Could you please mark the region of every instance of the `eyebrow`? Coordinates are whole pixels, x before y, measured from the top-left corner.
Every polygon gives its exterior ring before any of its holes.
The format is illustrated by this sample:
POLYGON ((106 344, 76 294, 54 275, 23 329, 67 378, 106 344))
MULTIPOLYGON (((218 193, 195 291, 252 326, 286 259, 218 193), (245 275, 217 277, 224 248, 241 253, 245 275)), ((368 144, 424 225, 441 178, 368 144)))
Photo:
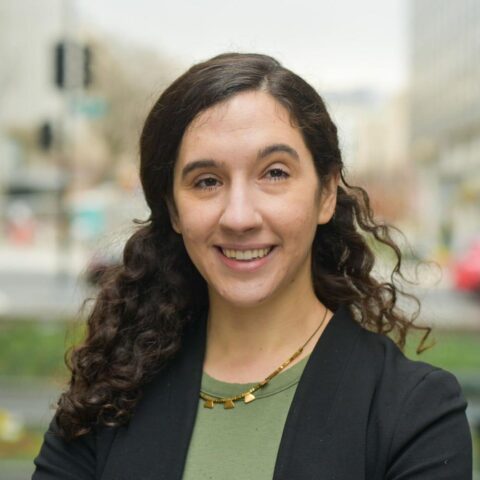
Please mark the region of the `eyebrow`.
POLYGON ((257 155, 257 161, 262 159, 267 156, 273 153, 283 152, 288 154, 297 160, 299 160, 299 155, 296 150, 288 145, 284 144, 272 144, 260 150, 257 155))
MULTIPOLYGON (((263 148, 258 151, 256 160, 258 161, 274 153, 281 152, 289 154, 293 158, 298 161, 300 157, 296 150, 288 145, 284 144, 273 144, 263 148)), ((204 168, 218 167, 220 164, 213 159, 200 159, 188 163, 182 170, 181 177, 183 179, 192 171, 197 169, 204 168)))

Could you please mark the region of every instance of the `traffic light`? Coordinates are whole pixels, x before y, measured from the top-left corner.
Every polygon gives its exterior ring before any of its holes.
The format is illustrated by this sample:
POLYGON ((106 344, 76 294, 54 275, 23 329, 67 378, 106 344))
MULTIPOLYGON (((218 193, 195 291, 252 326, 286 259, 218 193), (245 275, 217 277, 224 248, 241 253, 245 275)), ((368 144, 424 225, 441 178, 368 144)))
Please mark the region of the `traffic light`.
POLYGON ((66 47, 64 42, 60 42, 55 45, 55 84, 62 90, 65 86, 65 58, 66 54, 65 53, 66 47))
POLYGON ((83 86, 86 88, 90 86, 92 82, 92 49, 88 46, 84 46, 83 49, 83 86))
POLYGON ((52 147, 54 138, 52 126, 48 121, 41 123, 38 133, 38 142, 40 149, 44 151, 48 151, 52 147))
POLYGON ((54 57, 54 79, 56 86, 61 89, 80 88, 85 88, 91 85, 92 81, 92 50, 89 46, 81 45, 73 41, 59 41, 55 46, 54 57))

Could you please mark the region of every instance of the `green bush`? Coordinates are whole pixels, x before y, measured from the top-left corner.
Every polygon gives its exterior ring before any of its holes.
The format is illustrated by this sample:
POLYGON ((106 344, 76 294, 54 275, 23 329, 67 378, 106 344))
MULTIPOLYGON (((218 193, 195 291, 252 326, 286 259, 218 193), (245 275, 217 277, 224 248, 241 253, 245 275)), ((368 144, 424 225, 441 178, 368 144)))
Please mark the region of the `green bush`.
MULTIPOLYGON (((16 320, 10 319, 0 322, 0 376, 26 376, 53 377, 67 375, 66 368, 64 364, 64 354, 67 348, 81 339, 84 333, 85 324, 81 322, 63 321, 41 322, 29 320, 16 320)), ((414 332, 409 336, 405 350, 405 354, 410 358, 423 361, 453 371, 475 371, 480 372, 480 332, 453 332, 434 329, 427 341, 428 346, 435 340, 436 345, 417 356, 415 351, 420 339, 419 332, 414 332)))
POLYGON ((79 341, 84 331, 83 323, 61 322, 56 321, 48 322, 39 322, 27 320, 9 320, 0 322, 0 376, 31 376, 50 377, 65 376, 67 372, 64 361, 64 353, 69 346, 79 341))
POLYGON ((471 332, 447 331, 433 329, 426 341, 426 347, 434 343, 432 347, 418 355, 416 353, 416 349, 422 336, 417 332, 411 334, 408 339, 406 344, 405 353, 409 358, 426 362, 450 371, 477 371, 480 375, 480 332, 475 331, 471 332))

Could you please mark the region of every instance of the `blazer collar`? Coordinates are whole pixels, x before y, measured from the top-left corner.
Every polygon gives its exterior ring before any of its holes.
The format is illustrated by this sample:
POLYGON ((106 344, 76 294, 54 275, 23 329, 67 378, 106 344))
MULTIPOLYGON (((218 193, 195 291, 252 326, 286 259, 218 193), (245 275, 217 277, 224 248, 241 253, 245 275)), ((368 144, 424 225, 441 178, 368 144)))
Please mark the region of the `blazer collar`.
MULTIPOLYGON (((187 327, 180 352, 168 367, 161 371, 148 387, 130 423, 118 431, 102 476, 102 480, 141 478, 146 480, 170 479, 181 480, 197 411, 206 343, 206 313, 197 322, 187 327)), ((299 475, 302 459, 315 458, 315 470, 327 472, 329 458, 324 458, 316 442, 312 446, 312 438, 318 438, 319 430, 326 426, 334 399, 333 393, 337 390, 347 359, 362 328, 351 316, 348 308, 343 305, 337 309, 314 348, 306 365, 292 401, 284 428, 277 456, 273 480, 314 477, 299 475)))
MULTIPOLYGON (((328 444, 335 444, 335 427, 329 426, 328 422, 332 415, 332 411, 335 405, 336 394, 340 389, 349 359, 360 334, 363 329, 352 317, 347 306, 341 305, 334 314, 313 350, 299 382, 287 416, 277 456, 274 472, 273 480, 288 479, 337 478, 333 467, 334 461, 332 452, 327 448, 328 444)), ((354 459, 350 457, 351 467, 354 459)), ((353 468, 358 473, 362 470, 353 468)), ((353 478, 359 479, 359 475, 353 478)))

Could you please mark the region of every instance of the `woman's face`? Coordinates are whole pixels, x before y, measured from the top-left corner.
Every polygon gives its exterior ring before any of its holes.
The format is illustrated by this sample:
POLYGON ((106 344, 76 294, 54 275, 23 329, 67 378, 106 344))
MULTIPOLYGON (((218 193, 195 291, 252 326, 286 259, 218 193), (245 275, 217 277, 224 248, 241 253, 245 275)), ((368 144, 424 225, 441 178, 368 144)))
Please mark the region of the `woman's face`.
POLYGON ((318 179, 311 156, 298 129, 291 124, 288 111, 270 95, 264 92, 250 91, 238 94, 225 102, 214 106, 199 114, 190 125, 183 136, 174 172, 174 200, 178 215, 171 212, 173 229, 182 235, 189 256, 207 283, 211 299, 243 307, 253 306, 292 293, 292 289, 311 288, 311 248, 317 225, 329 221, 335 207, 337 177, 328 184, 320 199, 318 179))

